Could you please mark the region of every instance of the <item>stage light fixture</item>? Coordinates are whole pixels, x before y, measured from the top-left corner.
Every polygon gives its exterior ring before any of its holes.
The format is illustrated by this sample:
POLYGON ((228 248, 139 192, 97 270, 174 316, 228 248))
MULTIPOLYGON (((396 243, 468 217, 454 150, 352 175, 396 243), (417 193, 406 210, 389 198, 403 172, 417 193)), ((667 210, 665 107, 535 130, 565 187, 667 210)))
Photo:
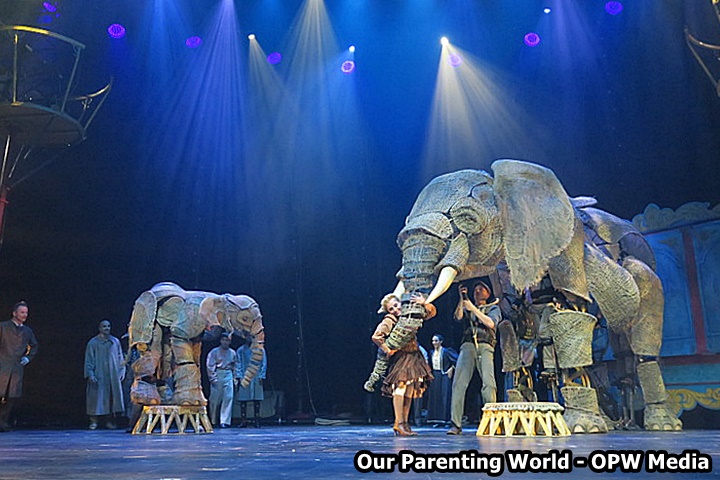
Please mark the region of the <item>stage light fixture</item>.
POLYGON ((269 64, 275 65, 281 62, 282 58, 282 55, 278 52, 272 52, 267 56, 267 60, 269 64))
POLYGON ((449 55, 448 60, 451 66, 455 67, 459 66, 462 62, 462 59, 460 55, 454 53, 449 55))
POLYGON ((531 32, 524 36, 524 42, 527 46, 532 47, 533 47, 537 46, 540 42, 540 37, 537 33, 531 32))
POLYGON ((354 53, 356 48, 354 45, 351 45, 349 48, 349 52, 354 53))
POLYGON ((350 60, 343 62, 341 66, 341 71, 345 74, 351 74, 355 69, 355 62, 354 62, 350 60))
POLYGON ((253 39, 254 41, 256 37, 255 34, 249 34, 248 37, 248 39, 252 41, 253 39))
POLYGON ((551 11, 551 9, 549 8, 544 8, 543 12, 546 14, 549 14, 551 11))
POLYGON ((449 43, 449 39, 446 37, 442 37, 440 40, 441 45, 443 46, 447 46, 449 43))
POLYGON ((110 37, 117 39, 124 37, 126 33, 126 31, 125 27, 120 24, 116 23, 111 25, 110 25, 107 30, 110 37))
POLYGON ((56 1, 46 1, 41 4, 43 8, 41 13, 38 18, 39 23, 50 24, 57 18, 61 17, 58 7, 58 2, 56 1))
POLYGON ((185 43, 188 48, 195 48, 199 47, 202 43, 202 39, 198 36, 192 36, 188 38, 187 38, 185 43))
POLYGON ((623 8, 623 4, 621 2, 617 1, 608 1, 605 5, 605 9, 608 14, 613 15, 618 15, 622 12, 623 8))

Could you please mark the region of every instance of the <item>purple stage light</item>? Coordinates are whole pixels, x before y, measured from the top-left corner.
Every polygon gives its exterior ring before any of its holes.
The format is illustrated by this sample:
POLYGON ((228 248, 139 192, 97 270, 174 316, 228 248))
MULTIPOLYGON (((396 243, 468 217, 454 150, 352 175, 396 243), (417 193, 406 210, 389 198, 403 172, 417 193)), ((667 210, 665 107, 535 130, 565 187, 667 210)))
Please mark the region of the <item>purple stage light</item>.
POLYGON ((460 55, 454 53, 449 55, 448 60, 451 66, 455 67, 459 66, 462 62, 462 59, 460 55))
POLYGON ((348 60, 348 61, 343 62, 341 66, 341 71, 345 74, 351 74, 355 69, 355 63, 352 61, 348 60))
POLYGON ((527 46, 532 47, 533 47, 537 46, 540 42, 540 37, 537 33, 531 32, 524 36, 524 42, 527 46))
POLYGON ((121 38, 125 36, 126 30, 122 25, 118 24, 113 24, 108 27, 108 32, 109 36, 116 39, 121 38))
POLYGON ((275 65, 281 62, 282 58, 282 55, 278 52, 272 52, 267 56, 267 60, 269 64, 275 65))
POLYGON ((623 9, 623 6, 621 2, 617 1, 608 1, 605 5, 605 9, 608 14, 613 15, 617 15, 621 13, 623 9))
POLYGON ((43 6, 46 11, 49 12, 55 12, 57 11, 57 7, 55 4, 48 2, 43 2, 43 6))
POLYGON ((192 36, 187 38, 185 43, 187 47, 193 49, 199 47, 202 43, 202 39, 198 36, 192 36))

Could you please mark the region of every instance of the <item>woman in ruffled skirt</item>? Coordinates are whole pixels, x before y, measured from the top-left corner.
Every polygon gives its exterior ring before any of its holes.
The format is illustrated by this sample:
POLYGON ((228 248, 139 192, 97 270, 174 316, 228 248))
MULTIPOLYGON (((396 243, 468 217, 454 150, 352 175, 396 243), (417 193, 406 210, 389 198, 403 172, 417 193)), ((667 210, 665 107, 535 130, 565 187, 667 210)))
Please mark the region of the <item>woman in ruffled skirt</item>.
MULTIPOLYGON (((401 310, 400 301, 395 295, 389 294, 384 297, 381 303, 382 310, 386 313, 372 337, 373 341, 391 359, 388 372, 383 382, 381 391, 383 396, 392 398, 395 419, 393 430, 395 434, 403 436, 416 435, 411 429, 408 420, 409 412, 413 399, 422 397, 429 383, 433 378, 430 368, 425 358, 418 348, 417 340, 413 338, 407 345, 398 350, 390 350, 385 344, 385 340, 397 322, 401 310)), ((425 298, 421 293, 412 294, 411 301, 424 305, 426 312, 425 320, 431 318, 436 315, 436 308, 430 303, 425 303, 425 298)))

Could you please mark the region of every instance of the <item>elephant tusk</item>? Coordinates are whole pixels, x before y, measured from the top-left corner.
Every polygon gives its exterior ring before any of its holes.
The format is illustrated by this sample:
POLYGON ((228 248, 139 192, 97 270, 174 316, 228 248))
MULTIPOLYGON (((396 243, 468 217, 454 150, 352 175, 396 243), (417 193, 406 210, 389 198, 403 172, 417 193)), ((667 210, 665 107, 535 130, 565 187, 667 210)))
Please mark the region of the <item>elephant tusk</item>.
POLYGON ((429 294, 426 300, 429 304, 446 292, 455 279, 458 273, 456 269, 449 266, 447 266, 442 268, 437 281, 433 289, 429 294))
POLYGON ((393 295, 399 299, 405 291, 405 287, 403 282, 401 279, 397 284, 393 292, 393 295))

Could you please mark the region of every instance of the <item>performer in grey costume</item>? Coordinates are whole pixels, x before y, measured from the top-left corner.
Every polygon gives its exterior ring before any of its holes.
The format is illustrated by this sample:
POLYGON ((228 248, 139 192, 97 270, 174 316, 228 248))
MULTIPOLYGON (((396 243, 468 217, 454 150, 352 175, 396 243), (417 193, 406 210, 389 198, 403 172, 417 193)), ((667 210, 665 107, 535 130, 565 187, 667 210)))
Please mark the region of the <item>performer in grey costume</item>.
MULTIPOLYGON (((109 320, 102 320, 98 326, 99 333, 88 342, 85 353, 85 360, 84 375, 87 381, 86 394, 86 412, 90 420, 88 429, 95 430, 98 426, 98 417, 124 414, 125 408, 123 397, 122 381, 125 375, 126 369, 122 348, 119 339, 110 334, 111 324, 109 320)), ((115 429, 116 425, 111 416, 105 424, 108 429, 115 429)))

